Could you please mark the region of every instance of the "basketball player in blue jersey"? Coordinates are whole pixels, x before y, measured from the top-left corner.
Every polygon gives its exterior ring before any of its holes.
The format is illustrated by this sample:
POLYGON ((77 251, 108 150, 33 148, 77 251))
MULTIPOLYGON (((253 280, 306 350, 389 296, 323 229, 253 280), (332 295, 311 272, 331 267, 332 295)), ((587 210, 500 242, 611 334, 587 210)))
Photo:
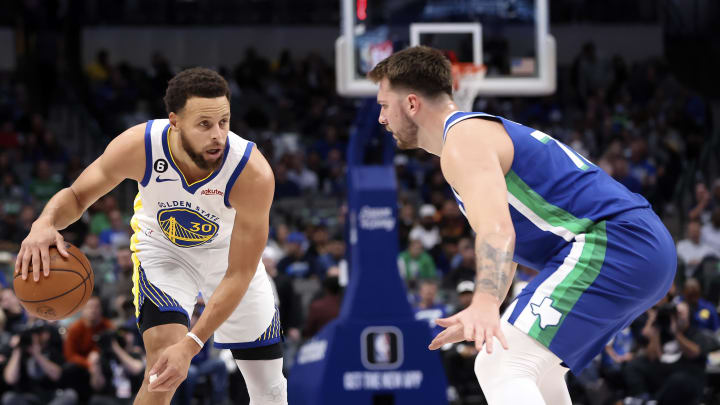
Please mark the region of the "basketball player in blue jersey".
POLYGON ((451 65, 441 52, 425 47, 413 47, 396 53, 379 63, 367 76, 379 85, 377 100, 381 107, 379 122, 387 128, 402 149, 420 148, 440 157, 443 173, 476 235, 475 248, 477 263, 476 288, 471 306, 452 317, 436 320, 445 329, 430 344, 430 350, 461 340, 474 341, 480 353, 475 360, 475 373, 490 405, 525 404, 572 404, 563 378, 568 368, 577 374, 596 356, 613 336, 665 295, 675 274, 676 254, 671 236, 642 196, 632 193, 575 151, 548 135, 503 118, 481 113, 460 112, 453 101, 451 65), (509 290, 518 263, 540 271, 500 318, 499 307, 509 290))
POLYGON ((254 145, 229 131, 230 113, 230 93, 226 80, 209 69, 193 68, 179 73, 169 82, 165 97, 168 119, 158 119, 132 127, 113 140, 102 155, 87 168, 71 186, 58 192, 48 203, 22 244, 15 268, 26 279, 31 262, 34 280, 49 274, 48 247, 53 244, 67 257, 59 231, 76 221, 89 206, 125 179, 137 180, 139 191, 134 203, 135 214, 131 222, 134 233, 130 241, 134 265, 132 290, 138 323, 147 352, 147 367, 143 383, 134 404, 169 404, 174 391, 186 377, 191 360, 213 334, 215 347, 231 349, 246 382, 251 402, 256 405, 287 404, 286 383, 282 373, 281 328, 269 280, 260 259, 267 240, 270 208, 274 191, 274 178, 270 166, 254 145), (207 307, 189 332, 188 323, 199 292, 205 297, 207 307))

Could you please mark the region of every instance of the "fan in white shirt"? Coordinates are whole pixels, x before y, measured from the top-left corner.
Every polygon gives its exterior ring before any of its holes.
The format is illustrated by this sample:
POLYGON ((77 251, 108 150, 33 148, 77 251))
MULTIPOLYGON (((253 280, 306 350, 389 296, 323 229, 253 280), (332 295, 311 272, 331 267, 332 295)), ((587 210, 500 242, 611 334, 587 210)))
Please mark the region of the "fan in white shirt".
POLYGON ((691 275, 695 270, 697 266, 705 257, 717 255, 713 248, 701 241, 701 226, 699 221, 694 220, 688 223, 686 231, 686 238, 678 242, 677 247, 677 256, 686 265, 686 275, 691 275))
POLYGON ((710 221, 704 225, 701 230, 701 238, 700 236, 701 243, 707 245, 712 248, 716 256, 720 258, 720 207, 716 207, 713 211, 710 221))

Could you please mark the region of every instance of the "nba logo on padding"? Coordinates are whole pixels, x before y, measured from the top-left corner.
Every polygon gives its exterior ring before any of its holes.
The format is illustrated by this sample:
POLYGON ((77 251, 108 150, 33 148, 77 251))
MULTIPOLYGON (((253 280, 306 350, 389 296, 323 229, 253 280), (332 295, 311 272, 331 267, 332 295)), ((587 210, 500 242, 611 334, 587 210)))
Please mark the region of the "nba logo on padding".
POLYGON ((368 369, 394 369, 400 367, 403 361, 403 344, 402 333, 398 328, 391 326, 372 326, 364 329, 361 335, 361 353, 363 365, 368 369))
POLYGON ((157 215, 157 221, 163 233, 168 239, 172 243, 177 246, 186 248, 198 246, 209 242, 217 233, 219 227, 217 223, 211 221, 194 211, 184 208, 171 208, 160 210, 157 215))

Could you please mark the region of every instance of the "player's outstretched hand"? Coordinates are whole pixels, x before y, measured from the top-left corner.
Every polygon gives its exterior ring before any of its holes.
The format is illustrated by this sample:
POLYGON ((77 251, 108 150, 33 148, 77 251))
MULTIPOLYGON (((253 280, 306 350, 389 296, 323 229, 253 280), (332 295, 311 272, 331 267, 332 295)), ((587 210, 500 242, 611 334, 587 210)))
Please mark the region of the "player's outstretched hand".
POLYGON ((189 348, 185 339, 166 348, 161 354, 147 375, 148 377, 148 391, 153 392, 163 392, 176 390, 177 388, 187 376, 191 360, 196 353, 189 348))
POLYGON ((448 318, 437 319, 436 323, 446 329, 435 337, 429 346, 429 350, 435 350, 449 343, 456 343, 464 340, 475 342, 476 349, 480 351, 485 343, 487 353, 493 353, 493 337, 497 337, 505 350, 509 348, 500 327, 499 309, 495 299, 489 296, 476 295, 471 305, 462 311, 448 318))
POLYGON ((21 273, 23 281, 27 279, 30 264, 32 264, 33 280, 37 282, 40 278, 41 269, 47 278, 50 273, 50 264, 49 247, 55 245, 62 256, 70 257, 65 248, 64 237, 51 225, 39 219, 32 225, 30 233, 23 241, 15 262, 15 274, 21 273))

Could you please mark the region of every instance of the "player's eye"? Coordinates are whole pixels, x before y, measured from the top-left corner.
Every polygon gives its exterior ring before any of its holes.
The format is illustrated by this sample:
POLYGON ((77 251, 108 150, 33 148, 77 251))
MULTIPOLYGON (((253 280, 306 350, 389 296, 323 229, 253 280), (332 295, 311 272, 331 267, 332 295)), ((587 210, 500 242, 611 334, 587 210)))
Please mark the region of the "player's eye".
POLYGON ((201 121, 200 124, 200 125, 204 127, 208 127, 209 126, 209 122, 204 120, 205 121, 201 121))

